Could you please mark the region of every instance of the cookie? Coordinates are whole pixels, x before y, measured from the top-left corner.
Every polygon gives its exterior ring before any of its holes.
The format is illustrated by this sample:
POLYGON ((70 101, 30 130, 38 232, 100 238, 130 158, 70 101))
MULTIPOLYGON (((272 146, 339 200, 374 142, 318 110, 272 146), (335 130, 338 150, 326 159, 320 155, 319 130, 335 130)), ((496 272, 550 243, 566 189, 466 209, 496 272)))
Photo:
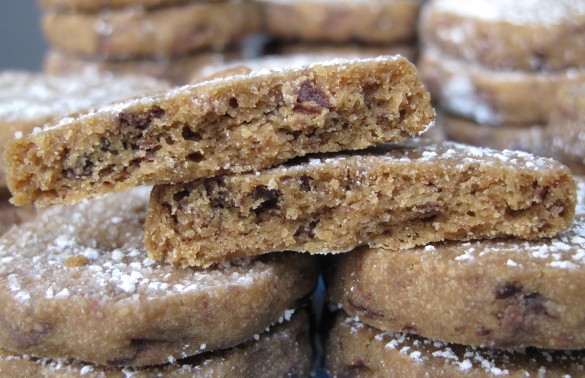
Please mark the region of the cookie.
POLYGON ((585 37, 585 4, 579 0, 535 0, 530 2, 509 0, 476 0, 464 2, 456 0, 435 0, 429 2, 421 14, 420 27, 420 37, 423 43, 456 59, 481 65, 495 70, 544 71, 557 71, 575 67, 582 67, 585 60, 585 50, 582 42, 585 37))
POLYGON ((311 42, 332 42, 336 43, 357 42, 376 44, 386 44, 413 41, 416 36, 416 24, 422 1, 416 0, 357 1, 347 1, 303 0, 299 1, 281 0, 264 0, 260 2, 263 7, 265 28, 268 35, 272 38, 284 40, 297 40, 311 42))
POLYGON ((2 235, 13 226, 34 218, 36 214, 36 209, 29 207, 20 208, 14 206, 9 203, 10 193, 6 188, 0 188, 0 236, 2 235))
POLYGON ((556 98, 556 102, 552 108, 549 122, 546 131, 548 146, 554 151, 561 154, 567 158, 585 165, 585 85, 566 86, 560 90, 556 98))
POLYGON ((373 57, 383 55, 401 55, 415 63, 418 53, 418 48, 413 44, 373 45, 366 45, 354 43, 335 44, 313 43, 285 43, 278 42, 267 45, 266 53, 270 54, 290 56, 319 54, 332 55, 339 57, 373 57))
POLYGON ((97 13, 45 12, 42 17, 42 21, 44 33, 50 44, 62 51, 111 60, 145 57, 167 57, 184 55, 198 50, 209 49, 221 50, 236 44, 248 36, 259 31, 260 25, 260 14, 255 4, 250 2, 219 2, 215 3, 189 2, 183 5, 159 8, 147 11, 141 9, 131 8, 116 10, 108 10, 97 13))
POLYGON ((149 76, 168 81, 176 85, 188 84, 192 75, 205 67, 224 64, 230 61, 242 58, 242 52, 238 51, 218 52, 204 52, 178 57, 162 59, 148 59, 115 61, 93 60, 53 50, 49 50, 45 58, 44 65, 44 72, 50 74, 66 74, 81 73, 87 70, 93 70, 97 72, 107 72, 117 75, 134 74, 149 76))
POLYGON ((511 239, 478 241, 462 243, 442 243, 400 252, 365 248, 332 258, 327 265, 332 267, 326 276, 326 280, 330 301, 341 304, 348 313, 377 328, 418 334, 430 338, 468 345, 483 345, 502 348, 531 346, 554 349, 585 349, 584 313, 585 303, 584 293, 585 255, 585 179, 579 179, 579 200, 575 222, 572 227, 554 238, 530 241, 511 239))
POLYGON ((535 157, 525 153, 508 151, 502 152, 448 143, 439 145, 381 146, 373 150, 311 158, 260 172, 212 177, 183 184, 155 186, 152 192, 146 224, 145 244, 151 258, 170 262, 205 266, 222 260, 285 250, 315 253, 334 253, 348 251, 360 245, 380 246, 390 250, 399 250, 443 240, 464 240, 505 236, 515 236, 532 239, 553 235, 572 224, 575 202, 575 184, 568 169, 553 160, 535 157))
POLYGON ((252 340, 227 350, 203 353, 196 356, 172 362, 161 366, 137 368, 120 368, 99 366, 71 360, 54 360, 15 355, 9 352, 0 350, 0 373, 4 378, 35 377, 75 378, 81 376, 89 378, 116 378, 131 377, 136 378, 159 377, 187 378, 198 377, 308 377, 311 369, 311 347, 309 338, 308 317, 304 311, 293 315, 290 320, 271 328, 269 331, 256 336, 257 340, 252 340))
POLYGON ((133 192, 121 193, 69 207, 58 207, 48 210, 31 222, 9 231, 0 240, 0 347, 15 353, 50 358, 72 358, 104 365, 139 366, 158 364, 208 351, 230 347, 250 339, 296 307, 297 303, 309 295, 316 285, 319 267, 311 257, 297 254, 277 254, 258 260, 246 260, 221 264, 206 270, 158 264, 147 257, 143 246, 144 224, 149 188, 140 188, 133 192))
POLYGON ((501 72, 483 68, 452 59, 433 50, 425 49, 421 53, 418 65, 421 77, 437 103, 447 111, 465 118, 469 118, 480 124, 517 124, 521 125, 546 124, 554 103, 550 95, 555 93, 564 85, 585 83, 585 70, 578 69, 552 73, 501 72))
POLYGON ((531 348, 521 351, 511 351, 472 347, 446 343, 397 332, 383 332, 367 325, 354 318, 340 314, 327 344, 327 365, 332 377, 457 377, 491 378, 499 376, 516 377, 544 377, 551 378, 584 377, 585 356, 583 351, 553 351, 531 348))
POLYGON ((456 142, 485 147, 501 150, 505 149, 518 150, 539 154, 542 152, 545 139, 545 127, 540 125, 525 126, 523 125, 482 125, 470 120, 443 113, 438 116, 437 123, 441 125, 445 132, 447 138, 456 142))
POLYGON ((418 78, 415 67, 403 57, 381 57, 361 60, 334 60, 296 69, 284 69, 209 81, 197 85, 178 88, 162 96, 149 97, 108 107, 77 117, 67 118, 45 127, 44 131, 10 142, 8 148, 9 186, 13 195, 12 202, 18 205, 33 203, 40 206, 56 203, 70 203, 112 191, 120 191, 145 183, 183 182, 229 172, 243 172, 279 164, 291 158, 309 153, 363 148, 384 141, 394 141, 424 132, 434 120, 434 111, 430 104, 430 96, 418 78))
POLYGON ((21 71, 8 71, 0 72, 0 187, 6 187, 5 169, 2 157, 6 143, 17 135, 29 134, 33 129, 53 119, 62 117, 68 114, 84 110, 113 101, 126 99, 140 95, 153 94, 170 89, 168 83, 137 75, 116 77, 106 74, 100 74, 92 69, 78 75, 47 75, 21 71))
MULTIPOLYGON (((138 8, 155 8, 167 6, 183 4, 189 2, 189 0, 96 0, 39 0, 39 5, 45 9, 50 10, 74 10, 81 13, 84 12, 98 12, 105 9, 131 7, 138 8)), ((208 2, 219 0, 206 0, 208 2)))

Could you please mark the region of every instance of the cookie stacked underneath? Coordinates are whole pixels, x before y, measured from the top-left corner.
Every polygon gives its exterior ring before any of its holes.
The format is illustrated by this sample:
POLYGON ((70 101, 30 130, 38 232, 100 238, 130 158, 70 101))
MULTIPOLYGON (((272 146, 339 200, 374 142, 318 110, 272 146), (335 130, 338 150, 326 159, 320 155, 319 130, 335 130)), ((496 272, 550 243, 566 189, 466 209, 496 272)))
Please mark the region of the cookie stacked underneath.
POLYGON ((585 54, 582 45, 585 16, 584 2, 571 0, 543 0, 524 2, 509 0, 474 0, 463 2, 455 0, 433 0, 427 3, 420 20, 421 52, 420 65, 421 75, 438 105, 445 113, 441 122, 449 138, 461 142, 498 148, 510 148, 540 152, 543 142, 543 133, 558 90, 565 85, 585 83, 583 65, 585 54))
POLYGON ((83 71, 86 67, 117 73, 147 74, 179 84, 187 83, 190 73, 202 65, 220 63, 228 59, 241 56, 241 41, 260 31, 260 13, 255 3, 238 1, 136 0, 124 1, 42 0, 44 33, 53 48, 46 58, 45 71, 51 73, 67 73, 83 71))

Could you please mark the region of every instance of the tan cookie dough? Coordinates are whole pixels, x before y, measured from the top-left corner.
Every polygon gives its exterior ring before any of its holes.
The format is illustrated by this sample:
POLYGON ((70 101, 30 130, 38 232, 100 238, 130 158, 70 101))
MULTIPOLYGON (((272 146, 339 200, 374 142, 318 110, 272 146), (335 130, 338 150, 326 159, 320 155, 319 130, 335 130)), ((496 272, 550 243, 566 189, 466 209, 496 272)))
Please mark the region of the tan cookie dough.
POLYGON ((444 240, 464 240, 505 236, 517 236, 532 239, 553 235, 572 224, 575 202, 575 184, 568 169, 555 161, 513 151, 500 152, 450 143, 415 146, 382 146, 374 150, 309 158, 264 171, 246 174, 218 176, 183 184, 156 186, 151 196, 146 224, 146 248, 153 259, 185 264, 206 265, 222 260, 285 250, 315 253, 333 253, 351 250, 360 245, 380 246, 385 249, 397 250, 444 240))
POLYGON ((158 59, 146 59, 117 61, 93 60, 53 50, 49 51, 45 58, 44 65, 44 72, 50 74, 78 74, 90 70, 97 72, 105 72, 117 75, 144 75, 171 82, 176 85, 183 85, 189 83, 191 76, 205 67, 221 65, 236 59, 242 59, 242 51, 212 52, 203 52, 179 57, 158 59))
POLYGON ((438 105, 452 113, 475 121, 481 124, 518 124, 522 125, 533 124, 547 124, 551 110, 554 104, 553 95, 564 85, 585 83, 585 70, 575 69, 553 73, 501 72, 487 69, 450 58, 434 50, 426 49, 421 51, 418 66, 421 77, 438 105))
POLYGON ((525 350, 511 351, 471 347, 441 342, 402 333, 380 331, 342 313, 338 317, 326 348, 327 367, 333 378, 349 377, 347 378, 385 377, 482 378, 509 377, 514 378, 539 377, 553 378, 584 377, 585 356, 583 351, 552 351, 530 348, 525 350))
POLYGON ((276 54, 288 56, 319 54, 334 55, 340 57, 373 57, 383 55, 401 55, 415 63, 418 53, 417 45, 411 44, 373 45, 366 45, 354 43, 335 44, 311 43, 285 43, 277 42, 268 46, 266 51, 270 54, 276 54))
POLYGON ((443 113, 438 116, 437 123, 441 125, 447 138, 456 142, 502 150, 507 149, 524 151, 539 154, 543 151, 543 145, 545 142, 545 126, 537 125, 528 126, 520 125, 482 125, 470 120, 443 113))
POLYGON ((421 15, 420 32, 423 43, 439 50, 445 54, 464 61, 478 64, 497 70, 550 71, 560 71, 568 68, 585 66, 585 49, 583 43, 585 36, 585 3, 580 0, 538 0, 528 1, 506 0, 478 0, 472 1, 450 0, 434 0, 428 2, 421 15))
MULTIPOLYGON (((47 10, 51 10, 55 9, 60 10, 74 10, 78 12, 96 12, 110 8, 122 8, 126 7, 145 8, 155 8, 173 5, 177 5, 190 2, 192 0, 38 0, 40 6, 47 10)), ((220 0, 205 0, 207 2, 218 1, 220 0)))
POLYGON ((77 117, 67 118, 45 127, 43 131, 12 141, 8 146, 9 187, 14 196, 12 200, 17 205, 34 204, 70 203, 109 192, 125 190, 143 183, 159 183, 182 182, 229 172, 242 172, 273 166, 295 157, 312 153, 364 148, 385 141, 395 141, 424 132, 434 120, 434 111, 430 104, 430 96, 418 78, 415 67, 403 57, 381 57, 361 60, 334 60, 300 68, 268 71, 209 81, 197 85, 178 88, 162 96, 148 97, 125 103, 117 104, 77 117))
POLYGON ((109 74, 101 74, 93 70, 88 70, 83 73, 72 75, 48 75, 22 71, 8 71, 0 72, 0 187, 6 187, 6 174, 3 157, 5 144, 17 135, 27 135, 36 127, 40 127, 46 122, 62 117, 68 114, 85 110, 114 101, 127 99, 137 96, 158 93, 169 89, 168 83, 142 76, 113 76, 109 74))
POLYGON ((147 11, 140 9, 132 8, 117 10, 109 10, 93 14, 88 14, 65 12, 45 12, 42 19, 44 33, 51 45, 63 51, 112 60, 145 57, 164 57, 184 55, 197 50, 208 49, 219 50, 238 43, 246 37, 260 30, 260 14, 256 5, 250 2, 224 2, 210 3, 190 2, 186 4, 147 11))
POLYGON ((311 370, 312 353, 309 335, 309 320, 305 311, 301 311, 288 321, 271 328, 266 332, 258 335, 252 340, 230 349, 206 353, 154 367, 134 368, 122 368, 106 367, 69 360, 55 360, 13 355, 12 353, 0 350, 0 375, 4 378, 37 377, 68 378, 84 377, 89 378, 144 378, 161 377, 182 378, 205 377, 213 378, 230 377, 260 377, 264 378, 283 377, 308 377, 311 370))
POLYGON ((370 1, 340 0, 336 1, 320 0, 302 0, 298 1, 282 0, 264 0, 260 2, 263 7, 265 27, 269 36, 275 39, 342 43, 351 42, 359 42, 373 44, 385 44, 407 42, 415 39, 417 20, 421 5, 421 0, 392 0, 370 1))
POLYGON ((140 188, 132 192, 122 193, 70 207, 58 207, 46 211, 32 222, 10 230, 0 240, 0 347, 16 353, 51 358, 73 358, 105 365, 134 366, 158 364, 212 350, 228 348, 251 338, 294 309, 315 287, 318 274, 318 265, 310 256, 295 254, 277 254, 258 260, 245 260, 222 264, 205 270, 159 264, 147 257, 143 246, 144 224, 149 188, 140 188))
POLYGON ((585 349, 585 312, 585 279, 585 179, 579 179, 579 199, 575 224, 552 239, 526 241, 514 239, 435 244, 400 252, 371 249, 356 250, 333 258, 326 264, 331 268, 325 277, 330 302, 340 303, 348 313, 375 327, 386 330, 414 333, 431 338, 468 345, 483 345, 502 348, 531 346, 555 349, 585 349))

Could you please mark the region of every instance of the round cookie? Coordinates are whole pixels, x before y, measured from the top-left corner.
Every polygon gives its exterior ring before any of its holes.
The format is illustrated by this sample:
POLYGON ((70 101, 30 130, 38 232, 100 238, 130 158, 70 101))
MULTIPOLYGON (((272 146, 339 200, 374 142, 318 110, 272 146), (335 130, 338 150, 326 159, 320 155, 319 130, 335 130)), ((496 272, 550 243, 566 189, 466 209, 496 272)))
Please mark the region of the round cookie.
POLYGON ((549 114, 554 103, 550 95, 555 93, 564 85, 585 83, 585 70, 570 70, 554 73, 498 72, 449 58, 435 50, 426 49, 421 52, 418 64, 420 75, 437 104, 451 113, 471 119, 481 124, 518 124, 522 125, 537 124, 546 124, 549 118, 549 114))
MULTIPOLYGON (((139 7, 146 8, 156 8, 166 6, 182 4, 189 2, 191 0, 39 0, 40 6, 46 9, 73 10, 80 12, 97 12, 107 8, 139 7)), ((218 0, 205 0, 208 1, 220 1, 218 0)))
POLYGON ((540 125, 527 126, 515 125, 501 125, 495 126, 478 124, 473 121, 443 113, 437 116, 437 124, 440 124, 445 133, 447 139, 462 143, 478 146, 494 148, 500 150, 508 149, 513 150, 520 150, 535 153, 542 151, 542 146, 544 142, 544 137, 545 127, 540 125))
MULTIPOLYGON (((169 83, 142 76, 113 76, 109 74, 101 74, 92 69, 76 75, 47 75, 21 71, 7 71, 0 73, 0 157, 3 155, 6 142, 14 138, 15 133, 23 135, 29 134, 35 127, 39 127, 48 121, 100 105, 141 95, 155 94, 169 89, 169 83)), ((4 163, 0 160, 0 187, 6 187, 6 181, 4 163)))
POLYGON ((287 321, 274 327, 251 340, 230 349, 205 353, 159 366, 139 368, 120 368, 99 366, 71 360, 61 360, 41 359, 28 356, 17 356, 0 349, 0 375, 4 378, 31 377, 75 378, 81 376, 88 378, 118 378, 131 377, 136 378, 159 377, 187 378, 198 377, 298 377, 309 376, 312 358, 311 346, 309 336, 309 323, 307 313, 303 310, 287 321))
POLYGON ((185 55, 196 50, 211 49, 224 49, 239 42, 247 36, 258 31, 260 27, 260 14, 255 4, 248 2, 230 2, 208 3, 191 2, 180 6, 168 7, 146 11, 132 8, 117 10, 110 10, 93 14, 46 12, 43 16, 43 27, 46 37, 51 45, 63 51, 99 58, 111 60, 145 57, 164 57, 185 55))
POLYGON ((316 284, 318 269, 312 257, 296 254, 280 254, 257 260, 220 264, 206 270, 159 264, 148 258, 143 246, 144 220, 150 189, 140 188, 130 192, 117 194, 71 207, 58 207, 48 210, 31 222, 7 232, 0 240, 0 347, 16 353, 49 358, 73 358, 105 365, 140 366, 162 363, 207 351, 231 347, 251 338, 273 323, 312 291, 316 284))
POLYGON ((551 113, 549 123, 546 130, 548 144, 552 151, 562 154, 563 156, 581 164, 585 164, 585 85, 573 85, 561 89, 556 98, 556 102, 553 107, 551 113))
POLYGON ((326 355, 327 365, 332 377, 434 377, 452 378, 457 377, 490 378, 501 376, 517 378, 536 377, 557 378, 584 377, 585 355, 583 351, 550 351, 532 348, 521 351, 508 351, 449 344, 402 333, 382 332, 342 313, 339 315, 326 346, 326 355))
POLYGON ((377 249, 356 250, 336 258, 326 280, 330 301, 341 305, 351 315, 358 316, 366 323, 380 329, 413 333, 430 338, 468 345, 484 345, 492 347, 522 347, 531 346, 555 349, 585 349, 585 314, 583 310, 585 306, 585 247, 585 182, 582 178, 579 182, 579 202, 575 224, 554 238, 539 241, 501 240, 435 244, 406 251, 388 251, 377 249))
POLYGON ((585 36, 585 3, 580 0, 533 0, 527 1, 505 0, 435 0, 429 2, 422 12, 420 23, 420 35, 423 43, 440 50, 445 54, 464 61, 478 64, 497 70, 550 71, 555 71, 584 66, 585 58, 585 49, 583 43, 585 36))
POLYGON ((265 27, 269 36, 275 39, 342 43, 349 42, 360 42, 372 44, 386 44, 411 41, 416 38, 416 24, 421 4, 421 0, 392 0, 372 1, 364 0, 360 1, 348 0, 302 0, 298 1, 282 0, 264 0, 260 2, 263 7, 265 27))
POLYGON ((50 50, 45 58, 44 67, 44 72, 48 74, 61 74, 59 75, 81 73, 87 70, 93 70, 97 72, 107 72, 117 75, 136 74, 148 76, 168 81, 176 85, 183 85, 188 83, 191 76, 204 67, 219 65, 237 59, 241 59, 243 54, 239 51, 217 52, 203 52, 179 57, 160 59, 147 59, 120 61, 109 61, 88 59, 54 50, 50 50))

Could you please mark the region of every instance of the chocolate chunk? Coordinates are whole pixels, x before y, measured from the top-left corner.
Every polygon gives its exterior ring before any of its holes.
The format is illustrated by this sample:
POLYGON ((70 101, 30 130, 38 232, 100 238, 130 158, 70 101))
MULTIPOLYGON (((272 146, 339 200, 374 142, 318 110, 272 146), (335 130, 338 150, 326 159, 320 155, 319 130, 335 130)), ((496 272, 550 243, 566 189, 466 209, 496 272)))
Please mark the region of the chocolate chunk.
POLYGON ((65 177, 69 178, 78 179, 84 177, 91 176, 93 173, 94 163, 86 156, 82 156, 77 162, 74 167, 68 168, 62 172, 65 177))
POLYGON ((306 80, 300 85, 299 94, 297 98, 297 104, 292 108, 295 111, 311 114, 319 114, 323 108, 330 109, 332 108, 328 95, 320 89, 315 87, 315 85, 311 80, 306 80))
POLYGON ((197 142, 202 140, 202 135, 198 132, 194 132, 189 126, 185 125, 183 128, 182 133, 182 137, 186 140, 197 142))
POLYGON ((151 122, 155 119, 161 118, 165 113, 165 112, 160 106, 154 105, 147 111, 140 113, 134 113, 130 111, 125 111, 118 114, 118 120, 122 129, 133 127, 142 130, 143 130, 150 126, 151 122))
POLYGON ((185 190, 182 190, 173 194, 173 200, 179 202, 188 197, 190 193, 188 190, 184 189, 185 190))
POLYGON ((312 190, 311 185, 312 178, 306 175, 304 175, 299 178, 301 183, 300 186, 301 190, 304 191, 310 191, 312 190))
POLYGON ((313 221, 306 225, 299 226, 294 235, 294 237, 298 237, 302 235, 306 235, 310 237, 311 237, 315 236, 313 232, 318 222, 319 221, 313 221))
POLYGON ((222 177, 215 177, 204 181, 204 186, 211 206, 215 208, 227 208, 233 206, 228 190, 226 188, 225 179, 222 177))
POLYGON ((265 185, 261 185, 256 187, 252 193, 252 198, 256 201, 261 201, 260 204, 250 210, 257 214, 259 214, 264 211, 277 208, 279 203, 282 196, 282 191, 275 189, 268 189, 265 185))
POLYGON ((510 282, 495 288, 494 293, 496 299, 504 299, 513 296, 518 293, 522 291, 522 286, 512 282, 510 282))

